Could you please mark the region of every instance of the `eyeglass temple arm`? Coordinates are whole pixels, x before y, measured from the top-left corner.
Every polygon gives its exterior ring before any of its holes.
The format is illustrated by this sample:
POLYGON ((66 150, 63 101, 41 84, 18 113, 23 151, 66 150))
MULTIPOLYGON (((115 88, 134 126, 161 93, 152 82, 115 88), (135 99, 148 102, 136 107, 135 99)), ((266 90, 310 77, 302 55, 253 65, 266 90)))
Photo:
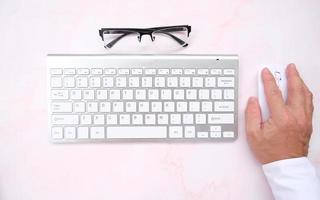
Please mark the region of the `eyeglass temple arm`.
POLYGON ((157 31, 160 33, 161 33, 165 34, 169 36, 177 42, 184 47, 187 47, 188 45, 189 44, 179 38, 170 33, 162 31, 157 31))
POLYGON ((125 33, 121 35, 110 42, 103 47, 107 48, 111 48, 121 39, 126 36, 130 34, 133 34, 131 33, 125 33))

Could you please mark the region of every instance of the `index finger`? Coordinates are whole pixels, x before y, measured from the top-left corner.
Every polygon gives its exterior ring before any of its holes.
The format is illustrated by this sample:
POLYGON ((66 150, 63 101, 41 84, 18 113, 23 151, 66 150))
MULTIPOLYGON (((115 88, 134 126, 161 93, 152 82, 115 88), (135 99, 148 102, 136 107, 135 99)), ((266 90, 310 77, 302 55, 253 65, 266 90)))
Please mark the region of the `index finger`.
POLYGON ((277 85, 274 77, 269 70, 270 69, 264 68, 261 75, 262 77, 266 99, 269 109, 271 117, 277 119, 281 119, 281 115, 285 110, 285 102, 282 96, 282 94, 278 86, 277 85))

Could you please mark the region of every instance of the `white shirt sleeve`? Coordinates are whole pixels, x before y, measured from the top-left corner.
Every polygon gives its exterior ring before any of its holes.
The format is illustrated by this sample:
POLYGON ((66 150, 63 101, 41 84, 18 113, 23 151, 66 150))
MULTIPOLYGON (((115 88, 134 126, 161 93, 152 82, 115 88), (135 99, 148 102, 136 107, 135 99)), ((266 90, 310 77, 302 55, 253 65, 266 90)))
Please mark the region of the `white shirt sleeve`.
POLYGON ((302 157, 300 158, 296 158, 277 161, 263 165, 263 170, 266 177, 268 181, 274 196, 275 200, 320 200, 320 181, 317 175, 314 167, 306 157, 302 157))

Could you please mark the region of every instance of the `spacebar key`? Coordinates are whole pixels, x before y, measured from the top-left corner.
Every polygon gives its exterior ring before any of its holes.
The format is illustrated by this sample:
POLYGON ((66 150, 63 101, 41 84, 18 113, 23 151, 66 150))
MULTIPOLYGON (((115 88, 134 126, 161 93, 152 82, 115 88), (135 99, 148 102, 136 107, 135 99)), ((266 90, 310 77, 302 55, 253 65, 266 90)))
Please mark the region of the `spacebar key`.
POLYGON ((127 126, 125 127, 107 127, 107 138, 112 139, 131 139, 129 138, 136 139, 142 138, 144 139, 151 138, 149 139, 158 138, 166 138, 167 136, 167 130, 166 126, 140 126, 142 127, 136 126, 127 126))

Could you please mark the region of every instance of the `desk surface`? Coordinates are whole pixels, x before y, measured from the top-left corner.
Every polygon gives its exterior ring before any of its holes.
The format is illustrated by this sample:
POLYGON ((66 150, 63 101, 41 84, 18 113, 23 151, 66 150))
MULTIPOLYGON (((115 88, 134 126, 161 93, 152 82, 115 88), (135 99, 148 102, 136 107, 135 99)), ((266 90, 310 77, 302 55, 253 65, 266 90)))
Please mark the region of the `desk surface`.
POLYGON ((210 199, 265 200, 272 199, 271 192, 262 173, 260 165, 254 159, 246 143, 243 113, 248 97, 257 94, 257 71, 263 64, 272 63, 285 64, 293 61, 298 65, 302 75, 315 95, 314 133, 310 148, 310 158, 320 169, 320 109, 319 105, 320 83, 319 75, 320 29, 320 4, 319 0, 301 1, 297 0, 269 1, 231 0, 224 1, 210 0, 175 0, 164 0, 160 1, 144 0, 121 1, 117 0, 68 1, 62 0, 46 1, 0 0, 0 75, 1 79, 0 114, 0 199, 5 200, 31 199, 36 200, 75 199, 79 200, 90 199, 159 199, 195 200, 210 199), (47 53, 111 53, 109 52, 142 53, 185 53, 236 54, 240 55, 239 122, 239 138, 236 142, 227 144, 85 144, 77 145, 51 145, 47 141, 46 72, 45 57, 47 53), (124 48, 106 52, 103 48, 97 30, 101 27, 144 27, 177 24, 192 24, 191 42, 188 48, 182 49, 173 46, 167 49, 158 48, 157 44, 148 42, 149 38, 143 38, 143 42, 130 49, 124 48))

